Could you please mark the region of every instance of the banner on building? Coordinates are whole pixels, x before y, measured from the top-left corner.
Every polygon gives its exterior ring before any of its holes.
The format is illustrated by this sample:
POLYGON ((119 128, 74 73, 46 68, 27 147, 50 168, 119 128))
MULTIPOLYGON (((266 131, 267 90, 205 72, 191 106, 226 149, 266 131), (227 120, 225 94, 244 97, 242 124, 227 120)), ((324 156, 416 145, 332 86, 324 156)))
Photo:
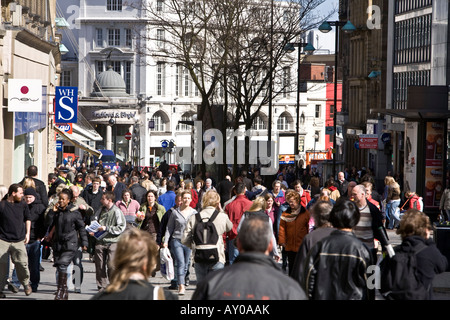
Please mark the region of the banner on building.
POLYGON ((56 87, 55 98, 55 122, 59 124, 66 123, 77 123, 78 98, 78 87, 56 87))
POLYGON ((405 137, 404 158, 405 162, 404 171, 404 179, 405 183, 404 188, 406 190, 410 190, 417 191, 417 167, 418 135, 418 122, 405 122, 405 137))
POLYGON ((8 79, 8 112, 42 112, 42 80, 38 79, 8 79))
POLYGON ((444 130, 445 126, 444 122, 428 122, 426 130, 426 141, 425 172, 425 190, 424 205, 428 208, 434 208, 439 207, 441 198, 444 190, 443 177, 444 143, 444 130))

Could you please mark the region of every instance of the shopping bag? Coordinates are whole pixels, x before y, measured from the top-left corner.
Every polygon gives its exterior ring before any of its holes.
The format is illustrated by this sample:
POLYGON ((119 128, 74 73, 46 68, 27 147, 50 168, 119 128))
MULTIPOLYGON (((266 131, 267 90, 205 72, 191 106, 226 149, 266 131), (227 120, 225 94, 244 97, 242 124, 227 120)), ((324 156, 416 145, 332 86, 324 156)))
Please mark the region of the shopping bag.
POLYGON ((160 271, 163 277, 167 280, 173 280, 174 278, 174 269, 173 258, 171 257, 170 250, 167 248, 161 248, 160 253, 160 271))

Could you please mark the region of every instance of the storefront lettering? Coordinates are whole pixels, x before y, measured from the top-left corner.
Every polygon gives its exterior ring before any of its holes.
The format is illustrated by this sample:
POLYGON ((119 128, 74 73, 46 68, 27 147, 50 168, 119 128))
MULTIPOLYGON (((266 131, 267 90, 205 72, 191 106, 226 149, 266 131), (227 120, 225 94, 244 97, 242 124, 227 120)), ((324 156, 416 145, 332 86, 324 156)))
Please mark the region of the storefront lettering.
POLYGON ((130 112, 122 111, 92 111, 92 119, 98 120, 99 119, 108 119, 112 118, 125 119, 132 119, 137 115, 137 111, 128 111, 130 112))

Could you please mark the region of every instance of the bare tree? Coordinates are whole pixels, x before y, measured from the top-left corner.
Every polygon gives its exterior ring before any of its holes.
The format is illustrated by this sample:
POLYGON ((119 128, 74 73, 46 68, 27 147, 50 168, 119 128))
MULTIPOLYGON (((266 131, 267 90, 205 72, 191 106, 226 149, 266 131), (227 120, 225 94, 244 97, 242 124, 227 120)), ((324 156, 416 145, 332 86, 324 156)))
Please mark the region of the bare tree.
MULTIPOLYGON (((188 72, 201 97, 197 118, 201 120, 207 116, 212 127, 216 127, 212 104, 224 104, 224 118, 222 131, 225 136, 227 124, 226 117, 227 112, 231 111, 235 120, 233 125, 236 129, 243 121, 246 129, 250 129, 262 106, 266 105, 282 92, 288 90, 281 77, 282 67, 294 64, 296 60, 286 54, 284 46, 288 43, 299 38, 303 33, 313 28, 329 16, 315 15, 315 9, 326 0, 299 0, 285 1, 263 0, 173 0, 156 1, 142 0, 138 7, 140 11, 139 19, 147 21, 147 31, 140 36, 138 50, 144 63, 151 57, 178 64, 188 72)), ((246 163, 248 163, 249 144, 246 140, 246 163)))

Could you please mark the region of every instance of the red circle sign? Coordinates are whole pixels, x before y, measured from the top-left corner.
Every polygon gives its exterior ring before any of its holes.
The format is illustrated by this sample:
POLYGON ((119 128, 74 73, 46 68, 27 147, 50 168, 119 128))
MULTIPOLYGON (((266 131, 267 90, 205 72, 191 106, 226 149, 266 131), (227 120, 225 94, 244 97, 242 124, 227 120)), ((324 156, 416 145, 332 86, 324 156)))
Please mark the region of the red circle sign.
POLYGON ((125 135, 125 137, 128 141, 129 140, 132 138, 132 134, 129 132, 128 131, 125 135))

